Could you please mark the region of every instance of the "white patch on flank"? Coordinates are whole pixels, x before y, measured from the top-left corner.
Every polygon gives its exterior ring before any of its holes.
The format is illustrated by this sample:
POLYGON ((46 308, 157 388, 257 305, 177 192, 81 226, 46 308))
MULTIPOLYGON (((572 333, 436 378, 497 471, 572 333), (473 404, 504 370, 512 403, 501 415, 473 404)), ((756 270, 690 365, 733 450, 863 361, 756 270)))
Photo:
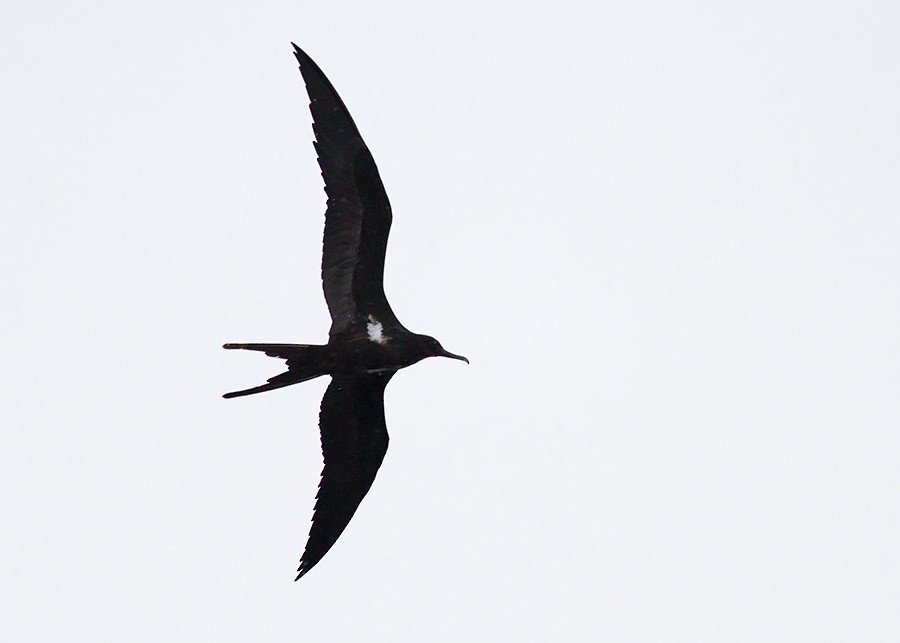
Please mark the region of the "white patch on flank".
POLYGON ((381 323, 376 320, 373 316, 368 315, 367 331, 370 341, 380 344, 384 344, 388 339, 383 335, 383 327, 381 323))

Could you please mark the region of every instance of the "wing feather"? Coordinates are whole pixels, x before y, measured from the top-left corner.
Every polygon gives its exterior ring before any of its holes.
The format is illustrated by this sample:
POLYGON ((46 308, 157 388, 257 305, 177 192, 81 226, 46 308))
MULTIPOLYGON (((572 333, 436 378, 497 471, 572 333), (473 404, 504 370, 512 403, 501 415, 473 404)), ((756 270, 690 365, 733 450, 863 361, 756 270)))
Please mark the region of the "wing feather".
POLYGON ((298 579, 307 573, 329 550, 344 530, 371 486, 387 450, 388 438, 384 414, 383 395, 386 385, 396 371, 350 376, 334 375, 323 397, 320 413, 320 428, 324 465, 308 540, 298 568, 298 579))
POLYGON ((327 78, 311 58, 294 44, 296 57, 309 94, 316 148, 327 195, 326 219, 323 242, 322 276, 324 293, 332 320, 330 338, 363 331, 369 315, 373 315, 383 323, 398 324, 383 291, 383 275, 386 247, 392 219, 391 207, 374 160, 342 100, 327 78))

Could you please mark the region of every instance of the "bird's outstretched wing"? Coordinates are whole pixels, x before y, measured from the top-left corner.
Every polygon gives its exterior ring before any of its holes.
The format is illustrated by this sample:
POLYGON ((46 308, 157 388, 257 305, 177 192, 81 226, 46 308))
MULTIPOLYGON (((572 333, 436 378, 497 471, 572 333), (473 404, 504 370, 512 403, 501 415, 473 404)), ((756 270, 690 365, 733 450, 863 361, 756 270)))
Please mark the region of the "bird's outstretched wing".
POLYGON ((364 332, 369 314, 388 326, 398 323, 386 299, 382 286, 385 253, 392 217, 390 204, 375 163, 341 98, 324 74, 307 54, 294 44, 295 52, 310 100, 316 149, 327 196, 326 220, 323 243, 322 276, 324 293, 332 320, 331 338, 355 332, 364 332))
POLYGON ((371 486, 387 450, 388 440, 384 414, 383 395, 386 385, 396 371, 348 376, 334 375, 323 397, 320 414, 320 426, 324 465, 309 537, 298 570, 297 580, 308 572, 328 551, 344 530, 371 486))

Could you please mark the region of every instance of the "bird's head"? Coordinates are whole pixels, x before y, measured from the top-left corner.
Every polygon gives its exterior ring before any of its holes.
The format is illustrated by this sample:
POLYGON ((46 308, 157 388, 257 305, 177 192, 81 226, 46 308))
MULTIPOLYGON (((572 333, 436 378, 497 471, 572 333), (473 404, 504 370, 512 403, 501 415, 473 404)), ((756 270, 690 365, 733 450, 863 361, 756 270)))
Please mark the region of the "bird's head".
POLYGON ((439 356, 464 361, 468 364, 470 360, 463 356, 451 353, 443 348, 438 340, 426 335, 418 335, 418 337, 422 355, 421 360, 428 357, 439 356))

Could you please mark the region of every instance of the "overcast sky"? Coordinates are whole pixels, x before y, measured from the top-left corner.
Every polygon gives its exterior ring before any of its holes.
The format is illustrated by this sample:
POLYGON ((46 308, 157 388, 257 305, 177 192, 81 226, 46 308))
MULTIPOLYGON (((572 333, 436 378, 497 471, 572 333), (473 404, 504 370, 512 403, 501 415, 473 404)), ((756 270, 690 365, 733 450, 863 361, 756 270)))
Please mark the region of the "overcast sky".
POLYGON ((893 2, 232 2, 187 0, 138 3, 4 1, 0 16, 0 213, 0 328, 4 342, 0 371, 0 639, 7 641, 540 641, 688 642, 900 640, 900 44, 900 10, 893 2), (294 584, 322 468, 316 415, 328 378, 227 402, 220 394, 265 382, 282 364, 259 355, 222 351, 222 342, 324 342, 330 325, 319 279, 324 200, 303 84, 290 49, 292 39, 313 56, 341 93, 376 159, 395 211, 386 269, 386 291, 401 321, 472 361, 429 360, 396 375, 385 393, 391 444, 378 478, 345 534, 312 573, 294 584))

